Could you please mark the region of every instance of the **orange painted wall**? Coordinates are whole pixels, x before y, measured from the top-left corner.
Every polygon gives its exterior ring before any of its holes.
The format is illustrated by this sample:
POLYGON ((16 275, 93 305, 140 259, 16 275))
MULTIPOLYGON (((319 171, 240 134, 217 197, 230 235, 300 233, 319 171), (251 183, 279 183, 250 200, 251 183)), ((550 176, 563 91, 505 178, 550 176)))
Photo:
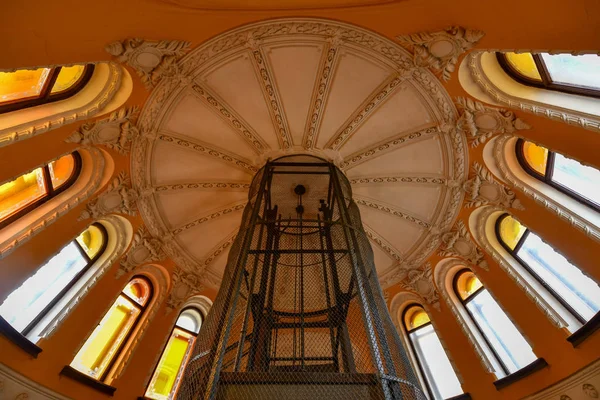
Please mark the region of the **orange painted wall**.
MULTIPOLYGON (((391 38, 400 34, 440 29, 455 24, 486 31, 477 48, 524 49, 598 49, 600 42, 600 2, 593 0, 572 0, 566 5, 563 0, 501 1, 461 0, 406 0, 384 5, 323 10, 247 11, 208 11, 182 8, 161 0, 98 1, 32 1, 8 0, 3 3, 0 17, 0 69, 77 62, 110 60, 103 48, 109 42, 129 37, 190 40, 193 47, 224 31, 246 23, 284 16, 307 16, 331 18, 360 25, 391 38)), ((487 256, 491 271, 476 270, 478 274, 533 345, 535 353, 548 361, 551 366, 498 392, 492 384, 494 377, 485 372, 458 324, 442 300, 441 311, 429 310, 464 380, 464 388, 476 399, 516 399, 541 389, 566 377, 600 357, 600 334, 595 334, 575 350, 566 340, 567 334, 552 326, 547 319, 491 258, 487 256)), ((92 399, 108 397, 58 374, 64 365, 68 365, 80 346, 127 281, 127 277, 114 278, 118 266, 114 265, 63 322, 53 336, 39 343, 43 350, 38 359, 32 358, 0 335, 0 362, 45 386, 76 399, 92 399)), ((76 220, 85 205, 79 205, 0 262, 0 299, 4 297, 87 225, 76 220)), ((581 268, 600 281, 600 268, 597 263, 600 245, 523 194, 517 194, 527 211, 514 211, 517 217, 581 268)), ((121 377, 114 382, 116 399, 132 399, 142 394, 176 316, 165 313, 164 304, 159 309, 121 377)), ((538 116, 517 112, 533 129, 519 132, 524 136, 600 168, 600 134, 538 116)), ((63 141, 79 124, 72 124, 0 149, 0 183, 76 147, 63 141)), ((135 90, 126 105, 142 105, 148 94, 131 69, 135 90)), ((460 86, 456 72, 446 86, 451 96, 467 96, 460 86)), ((129 159, 109 150, 115 161, 115 173, 129 169, 129 159)), ((481 147, 470 150, 470 159, 482 163, 481 147)), ((466 224, 471 210, 463 209, 459 216, 466 224)), ((140 218, 128 217, 136 229, 141 223, 140 218)), ((400 288, 396 286, 388 290, 391 299, 400 288)), ((205 295, 214 299, 215 291, 206 291, 205 295)), ((430 261, 434 264, 440 259, 433 256, 430 261)), ((163 265, 171 271, 173 264, 163 265)))

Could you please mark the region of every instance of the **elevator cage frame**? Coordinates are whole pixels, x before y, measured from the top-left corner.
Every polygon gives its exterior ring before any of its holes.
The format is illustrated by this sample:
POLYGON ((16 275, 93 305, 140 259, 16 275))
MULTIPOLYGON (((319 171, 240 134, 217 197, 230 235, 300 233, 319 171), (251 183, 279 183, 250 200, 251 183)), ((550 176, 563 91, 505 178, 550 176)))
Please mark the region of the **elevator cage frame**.
POLYGON ((256 174, 251 184, 239 231, 230 250, 220 289, 212 308, 201 329, 182 380, 178 383, 178 399, 318 399, 426 399, 389 315, 375 269, 373 252, 362 224, 358 207, 353 200, 349 180, 333 163, 308 155, 294 155, 268 161, 256 174))

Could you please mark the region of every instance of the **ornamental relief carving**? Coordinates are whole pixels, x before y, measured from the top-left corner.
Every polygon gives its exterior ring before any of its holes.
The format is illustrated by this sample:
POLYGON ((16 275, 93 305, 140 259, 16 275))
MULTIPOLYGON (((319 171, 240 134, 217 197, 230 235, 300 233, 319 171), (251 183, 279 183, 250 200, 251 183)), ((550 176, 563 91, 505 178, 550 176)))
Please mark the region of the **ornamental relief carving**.
POLYGON ((203 290, 204 288, 201 277, 196 273, 186 272, 176 266, 172 275, 172 284, 171 289, 166 300, 167 312, 170 312, 177 309, 191 296, 203 290))
POLYGON ((484 254, 474 242, 471 237, 466 226, 462 220, 458 220, 456 224, 452 230, 441 235, 442 246, 438 252, 441 257, 459 257, 468 261, 472 264, 480 267, 487 271, 489 267, 487 262, 484 258, 484 254))
POLYGON ((79 144, 85 147, 89 147, 95 145, 103 145, 123 155, 127 154, 131 151, 132 141, 139 135, 139 131, 135 124, 135 121, 139 110, 137 106, 122 108, 111 113, 109 117, 98 121, 90 122, 84 124, 77 130, 72 133, 69 137, 65 139, 65 142, 79 144))
POLYGON ((155 262, 163 260, 167 257, 162 247, 163 246, 161 241, 151 236, 143 224, 134 235, 132 243, 129 250, 124 258, 121 259, 120 266, 116 274, 116 279, 132 271, 136 267, 146 263, 155 262))
POLYGON ((111 213, 125 214, 133 216, 137 214, 136 200, 140 197, 139 192, 131 187, 131 182, 126 172, 122 170, 109 184, 106 190, 95 199, 88 203, 78 219, 79 221, 91 218, 96 219, 111 213))
POLYGON ((464 206, 468 208, 478 207, 484 205, 494 205, 506 208, 511 208, 519 210, 524 210, 524 208, 516 196, 514 192, 496 181, 490 171, 475 161, 472 165, 472 171, 471 176, 467 181, 462 184, 462 188, 466 194, 466 200, 464 206))
POLYGON ((412 291, 418 294, 429 304, 440 312, 439 295, 433 281, 432 268, 431 263, 425 263, 415 269, 410 269, 407 273, 405 279, 399 282, 400 285, 403 289, 412 291))
POLYGON ((481 31, 477 30, 468 29, 458 26, 452 26, 442 31, 417 33, 413 34, 396 36, 396 39, 404 46, 413 51, 415 65, 429 67, 444 80, 448 81, 452 73, 455 69, 458 58, 464 53, 474 47, 485 34, 481 31))
POLYGON ((104 48, 108 53, 116 57, 122 63, 126 64, 135 69, 138 75, 147 89, 152 89, 164 76, 173 76, 177 73, 179 68, 177 63, 185 54, 189 49, 190 42, 174 40, 148 41, 138 38, 134 38, 110 43, 104 48))
POLYGON ((456 102, 461 114, 457 123, 457 127, 465 132, 468 141, 473 148, 484 143, 492 136, 499 133, 504 134, 511 134, 518 130, 530 129, 532 127, 516 116, 514 112, 508 110, 488 107, 479 102, 469 98, 457 97, 456 102))

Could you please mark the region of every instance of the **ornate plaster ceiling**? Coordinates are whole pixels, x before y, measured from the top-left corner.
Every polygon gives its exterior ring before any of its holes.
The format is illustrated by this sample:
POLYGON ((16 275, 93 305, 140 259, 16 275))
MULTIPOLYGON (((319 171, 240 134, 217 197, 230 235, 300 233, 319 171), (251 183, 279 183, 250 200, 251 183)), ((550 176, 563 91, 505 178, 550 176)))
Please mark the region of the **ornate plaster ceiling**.
POLYGON ((218 286, 226 263, 228 248, 236 234, 252 176, 267 158, 291 153, 310 153, 333 160, 348 176, 374 251, 377 271, 385 286, 405 278, 407 271, 422 262, 439 246, 439 233, 451 228, 464 196, 457 183, 466 177, 466 148, 464 136, 455 132, 456 109, 441 83, 429 70, 415 65, 412 55, 392 41, 351 25, 316 19, 284 19, 249 25, 224 34, 193 50, 174 67, 174 72, 157 85, 141 113, 139 124, 142 134, 133 145, 132 180, 143 196, 138 203, 143 218, 151 234, 163 241, 165 251, 185 271, 198 273, 206 284, 218 286))

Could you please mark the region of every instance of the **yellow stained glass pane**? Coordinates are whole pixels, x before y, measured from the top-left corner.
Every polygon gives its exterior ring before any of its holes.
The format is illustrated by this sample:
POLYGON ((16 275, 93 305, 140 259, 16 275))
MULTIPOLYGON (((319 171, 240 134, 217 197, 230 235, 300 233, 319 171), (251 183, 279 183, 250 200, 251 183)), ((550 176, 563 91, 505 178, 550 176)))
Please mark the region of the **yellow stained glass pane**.
POLYGON ((0 104, 7 102, 34 97, 38 96, 41 92, 48 77, 50 70, 49 68, 41 68, 34 70, 20 70, 13 72, 0 72, 0 104))
POLYGON ((60 92, 67 90, 77 83, 83 74, 85 67, 84 65, 77 65, 69 67, 62 67, 56 80, 52 88, 51 92, 52 94, 60 92))
POLYGON ((430 322, 430 318, 423 308, 419 306, 412 306, 405 312, 404 321, 406 328, 410 330, 420 327, 429 322, 430 322))
POLYGON ((510 216, 506 216, 500 223, 499 232, 500 230, 500 239, 512 250, 514 250, 517 244, 525 232, 526 232, 527 228, 521 224, 517 220, 510 216))
POLYGON ((464 271, 459 277, 457 281, 457 288, 459 296, 464 300, 468 299, 473 293, 483 286, 479 279, 475 275, 472 271, 464 271))
POLYGON ((52 161, 49 165, 50 173, 52 184, 54 189, 57 189, 65 183, 71 176, 75 167, 75 161, 73 156, 70 154, 57 159, 59 160, 52 161))
POLYGON ((23 175, 12 181, 0 185, 0 222, 11 215, 45 195, 46 191, 44 181, 44 176, 42 167, 23 175))
POLYGON ((146 280, 139 278, 133 278, 124 289, 123 292, 138 303, 138 304, 143 306, 147 301, 150 295, 150 288, 146 280))
POLYGON ((510 65, 518 72, 524 76, 528 78, 536 80, 541 82, 542 80, 538 69, 536 65, 533 57, 531 53, 515 53, 509 52, 505 54, 506 58, 510 65))
POLYGON ((82 247, 90 259, 94 258, 100 250, 104 242, 104 237, 100 228, 94 225, 90 225, 87 229, 82 232, 76 239, 82 247))
POLYGON ((523 154, 528 165, 533 169, 543 175, 545 175, 546 171, 547 162, 548 154, 548 149, 537 145, 531 142, 526 141, 523 145, 523 154))
POLYGON ((171 399, 175 393, 186 363, 195 340, 194 336, 182 330, 175 328, 169 340, 151 380, 145 395, 146 398, 154 400, 164 400, 171 399))
POLYGON ((140 312, 135 305, 121 294, 79 351, 75 357, 71 364, 72 367, 96 379, 100 379, 113 358, 135 322, 140 312))

